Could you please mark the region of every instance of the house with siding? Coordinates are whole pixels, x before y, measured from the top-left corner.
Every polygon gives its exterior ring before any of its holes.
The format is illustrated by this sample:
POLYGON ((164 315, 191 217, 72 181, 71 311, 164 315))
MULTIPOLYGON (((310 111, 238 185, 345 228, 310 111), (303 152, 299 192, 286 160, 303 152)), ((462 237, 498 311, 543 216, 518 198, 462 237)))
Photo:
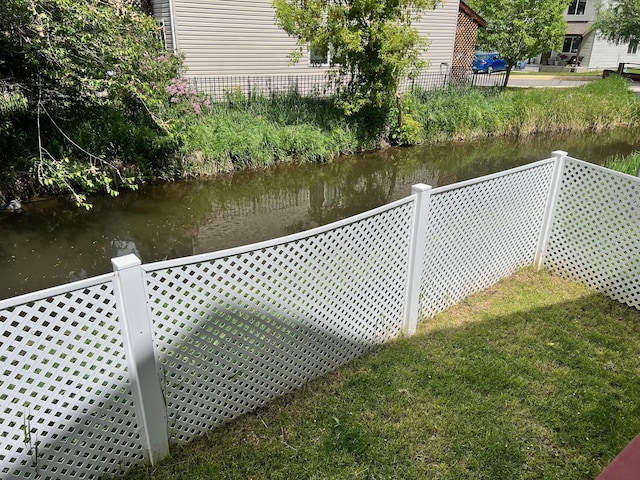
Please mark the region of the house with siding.
POLYGON ((567 22, 567 30, 561 51, 544 54, 538 61, 543 65, 549 65, 561 68, 565 66, 576 56, 581 58, 579 70, 590 70, 617 69, 619 63, 640 63, 640 54, 637 44, 616 44, 605 40, 599 36, 597 32, 592 31, 591 27, 596 16, 598 6, 603 0, 573 0, 563 14, 564 18, 567 22))
MULTIPOLYGON (((256 76, 293 75, 325 72, 328 67, 308 53, 297 64, 291 65, 288 56, 296 47, 296 41, 276 25, 272 0, 151 0, 151 11, 163 27, 167 48, 184 53, 188 77, 256 76)), ((422 19, 414 25, 431 44, 423 57, 429 61, 429 71, 439 71, 452 65, 461 0, 446 0, 441 6, 425 13, 422 19)))

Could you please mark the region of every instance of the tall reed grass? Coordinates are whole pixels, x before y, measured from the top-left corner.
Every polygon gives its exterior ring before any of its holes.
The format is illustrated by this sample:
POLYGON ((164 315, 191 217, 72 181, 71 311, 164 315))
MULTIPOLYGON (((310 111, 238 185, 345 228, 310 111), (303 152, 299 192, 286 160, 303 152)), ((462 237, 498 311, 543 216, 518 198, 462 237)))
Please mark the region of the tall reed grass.
POLYGON ((549 88, 494 90, 483 91, 469 88, 464 89, 456 88, 432 92, 417 92, 411 105, 414 114, 425 125, 423 141, 429 142, 455 139, 466 140, 489 136, 524 136, 546 132, 599 131, 617 127, 637 125, 640 120, 640 103, 634 94, 629 91, 627 80, 614 76, 606 79, 594 81, 586 85, 568 89, 549 88))
POLYGON ((352 152, 362 149, 362 142, 357 133, 358 126, 354 119, 345 118, 331 100, 306 98, 294 93, 278 95, 271 97, 246 97, 239 93, 228 95, 227 101, 215 105, 209 114, 189 119, 182 126, 182 153, 184 157, 185 174, 213 173, 247 167, 262 167, 281 162, 326 162, 338 155, 352 152))
MULTIPOLYGON (((207 174, 247 167, 261 167, 280 162, 326 162, 342 154, 372 149, 400 138, 393 124, 395 117, 393 109, 370 110, 348 117, 329 99, 306 98, 295 93, 281 94, 269 98, 257 96, 247 97, 238 92, 230 92, 226 101, 216 104, 209 113, 183 120, 181 127, 183 170, 185 174, 207 174)), ((412 122, 412 131, 401 136, 401 144, 429 143, 455 139, 471 140, 489 136, 523 136, 552 132, 600 131, 621 126, 637 125, 640 120, 640 100, 629 90, 626 79, 613 76, 580 87, 565 89, 506 89, 452 88, 427 92, 415 91, 405 97, 405 118, 412 122)))
POLYGON ((607 161, 604 166, 608 168, 622 172, 627 174, 636 176, 640 176, 640 151, 637 151, 627 156, 623 156, 617 155, 613 158, 607 161))

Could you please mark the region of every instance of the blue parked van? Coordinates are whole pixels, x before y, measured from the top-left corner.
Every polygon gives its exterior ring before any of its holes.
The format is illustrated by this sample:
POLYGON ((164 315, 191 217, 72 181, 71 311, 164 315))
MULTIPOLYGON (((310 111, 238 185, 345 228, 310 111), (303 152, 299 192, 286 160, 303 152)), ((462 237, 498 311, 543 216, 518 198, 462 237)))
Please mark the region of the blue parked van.
POLYGON ((495 71, 506 71, 506 61, 500 57, 497 52, 475 52, 474 59, 472 65, 472 69, 474 73, 491 73, 495 71))

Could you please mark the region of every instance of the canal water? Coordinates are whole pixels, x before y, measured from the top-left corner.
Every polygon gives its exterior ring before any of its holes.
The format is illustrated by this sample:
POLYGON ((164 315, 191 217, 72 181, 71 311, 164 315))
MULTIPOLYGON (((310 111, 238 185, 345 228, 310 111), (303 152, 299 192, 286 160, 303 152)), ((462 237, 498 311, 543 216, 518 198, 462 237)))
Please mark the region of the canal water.
POLYGON ((24 204, 24 214, 0 214, 0 299, 112 271, 110 258, 132 252, 148 262, 219 250, 274 238, 320 226, 368 210, 408 195, 412 184, 425 183, 436 187, 492 173, 549 157, 552 150, 567 150, 571 156, 600 164, 616 154, 625 155, 640 148, 640 131, 625 129, 599 134, 543 136, 520 140, 497 138, 468 143, 454 143, 399 149, 391 148, 379 152, 343 157, 331 163, 316 165, 282 165, 263 170, 244 171, 213 178, 146 186, 135 192, 123 192, 120 197, 90 199, 94 206, 89 212, 59 200, 38 201, 24 204))

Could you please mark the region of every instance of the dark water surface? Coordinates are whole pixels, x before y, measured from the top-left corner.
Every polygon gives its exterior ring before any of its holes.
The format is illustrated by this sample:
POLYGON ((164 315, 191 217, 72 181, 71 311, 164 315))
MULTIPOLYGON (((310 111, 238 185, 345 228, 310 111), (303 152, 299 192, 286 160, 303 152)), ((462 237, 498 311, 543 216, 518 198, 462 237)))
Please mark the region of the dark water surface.
POLYGON ((147 186, 136 192, 124 192, 119 198, 93 198, 94 209, 86 211, 62 201, 49 200, 24 204, 25 214, 0 214, 0 299, 111 271, 110 258, 132 252, 147 262, 218 250, 283 236, 335 221, 409 195, 411 184, 426 183, 436 187, 492 173, 549 157, 552 150, 567 150, 571 156, 598 164, 617 154, 625 155, 640 148, 640 131, 626 129, 597 135, 541 136, 525 140, 488 139, 471 143, 458 143, 397 149, 346 157, 324 165, 279 166, 265 170, 247 171, 208 179, 147 186))

